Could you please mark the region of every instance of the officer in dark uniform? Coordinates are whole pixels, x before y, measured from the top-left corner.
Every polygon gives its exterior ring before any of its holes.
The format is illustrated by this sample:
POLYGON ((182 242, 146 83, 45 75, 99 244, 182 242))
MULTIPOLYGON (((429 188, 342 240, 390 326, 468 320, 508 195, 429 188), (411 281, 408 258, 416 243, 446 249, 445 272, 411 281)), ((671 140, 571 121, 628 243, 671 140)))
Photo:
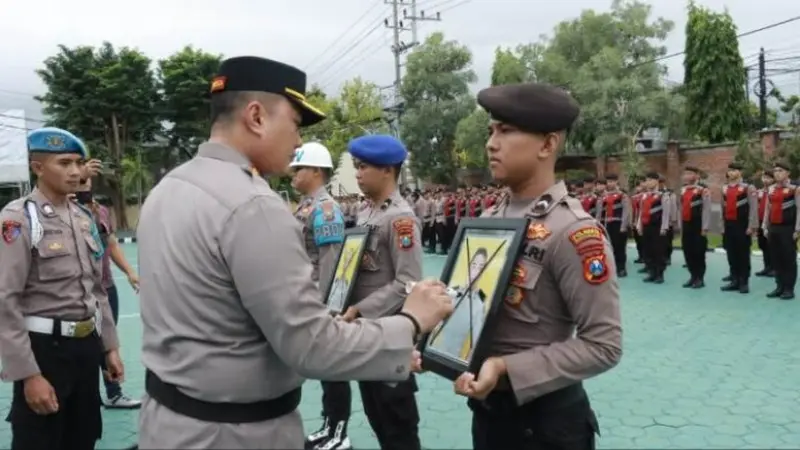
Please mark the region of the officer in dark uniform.
POLYGON ((729 264, 731 280, 728 285, 721 287, 721 291, 737 291, 744 294, 749 293, 749 278, 751 274, 751 252, 752 238, 756 233, 758 228, 757 219, 757 191, 754 186, 743 181, 741 172, 744 167, 736 162, 728 165, 728 174, 729 184, 723 187, 722 196, 722 209, 723 231, 725 238, 727 258, 729 264))
MULTIPOLYGON (((411 206, 397 192, 397 179, 408 154, 404 145, 394 137, 383 135, 368 135, 352 140, 347 146, 353 160, 359 187, 371 201, 359 214, 357 226, 371 228, 370 234, 351 296, 353 304, 341 317, 350 322, 358 317, 377 318, 394 315, 399 311, 406 296, 406 284, 422 279, 422 252, 420 223, 411 206)), ((382 450, 419 450, 421 446, 418 433, 419 415, 415 396, 417 385, 413 375, 406 380, 392 385, 378 381, 358 382, 364 411, 382 450)))
POLYGON ((704 288, 704 279, 706 268, 707 234, 710 226, 711 210, 711 202, 710 191, 699 184, 699 169, 692 166, 686 166, 683 173, 684 185, 681 191, 679 221, 679 228, 681 235, 681 244, 690 278, 682 287, 689 288, 704 288))
POLYGON ((765 215, 766 204, 768 203, 768 196, 770 188, 775 182, 772 167, 762 172, 762 188, 758 190, 758 223, 759 227, 757 240, 759 248, 762 252, 763 264, 763 269, 754 275, 761 277, 773 277, 774 275, 770 247, 765 233, 766 229, 763 226, 765 215))
POLYGON ((769 190, 762 226, 769 242, 772 255, 772 263, 775 273, 776 288, 766 296, 770 298, 779 298, 783 300, 790 300, 794 298, 794 291, 797 280, 797 240, 800 235, 800 214, 798 214, 798 204, 800 204, 800 187, 790 182, 790 165, 784 162, 776 162, 773 171, 775 183, 769 190))
POLYGON ((627 245, 631 213, 631 201, 627 194, 618 187, 618 176, 612 173, 606 177, 606 183, 600 198, 599 202, 597 219, 605 226, 611 241, 617 266, 617 277, 626 277, 627 245))
POLYGON ((569 196, 565 184, 555 179, 555 162, 564 144, 566 133, 578 115, 578 105, 566 92, 553 86, 532 83, 491 87, 478 93, 478 103, 492 115, 491 132, 487 145, 493 178, 509 187, 510 195, 483 214, 490 217, 524 217, 529 219, 528 239, 516 262, 515 274, 509 286, 497 286, 505 292, 504 304, 489 349, 491 357, 484 362, 478 374, 464 373, 455 381, 456 393, 469 397, 469 405, 473 412, 472 433, 474 450, 567 449, 594 450, 598 423, 581 382, 613 367, 621 358, 621 333, 618 286, 614 256, 607 236, 594 218, 585 211, 579 201, 569 196))
POLYGON ((641 199, 641 208, 638 219, 637 228, 643 239, 643 246, 645 267, 642 271, 649 275, 642 281, 660 284, 664 283, 664 274, 666 267, 666 255, 668 247, 667 237, 669 232, 672 203, 669 198, 659 186, 660 175, 654 171, 645 175, 646 189, 641 199))
POLYGON ((101 399, 98 369, 105 354, 107 380, 121 381, 123 372, 116 329, 111 308, 102 284, 102 259, 104 251, 91 211, 67 199, 78 187, 87 151, 82 141, 67 131, 55 128, 43 128, 31 132, 28 137, 32 171, 37 175, 37 187, 31 194, 10 203, 1 211, 2 237, 0 244, 0 354, 3 380, 15 382, 8 420, 11 424, 11 448, 22 450, 91 450, 102 433, 101 399))

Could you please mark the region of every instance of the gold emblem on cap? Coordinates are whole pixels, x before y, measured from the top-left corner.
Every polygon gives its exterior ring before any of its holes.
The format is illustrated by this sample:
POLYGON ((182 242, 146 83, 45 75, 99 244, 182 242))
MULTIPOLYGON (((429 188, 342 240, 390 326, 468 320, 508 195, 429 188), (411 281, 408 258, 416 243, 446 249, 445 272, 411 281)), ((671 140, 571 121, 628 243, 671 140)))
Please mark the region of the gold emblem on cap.
POLYGON ((63 137, 58 135, 51 135, 47 137, 47 143, 48 147, 56 148, 60 148, 64 147, 65 143, 65 141, 63 137))
POLYGON ((62 250, 63 246, 61 243, 57 242, 53 242, 48 245, 48 249, 54 251, 62 250))
POLYGON ((210 92, 214 93, 215 92, 223 91, 225 88, 227 78, 224 76, 219 76, 214 78, 211 84, 210 92))

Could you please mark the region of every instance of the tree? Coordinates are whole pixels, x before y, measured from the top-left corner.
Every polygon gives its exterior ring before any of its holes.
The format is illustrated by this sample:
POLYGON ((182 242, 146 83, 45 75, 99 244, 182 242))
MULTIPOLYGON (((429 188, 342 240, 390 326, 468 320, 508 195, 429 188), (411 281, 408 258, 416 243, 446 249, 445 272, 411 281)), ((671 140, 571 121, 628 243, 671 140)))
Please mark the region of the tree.
POLYGON ((747 78, 743 61, 739 49, 736 24, 728 13, 715 13, 690 1, 688 19, 686 27, 684 91, 687 99, 687 124, 692 135, 704 141, 713 142, 735 141, 748 131, 750 123, 749 103, 746 96, 746 88, 747 78))
POLYGON ((511 50, 498 47, 495 52, 495 58, 492 69, 491 82, 492 86, 499 85, 521 83, 529 79, 529 71, 523 63, 521 58, 511 50))
POLYGON ((475 80, 475 73, 470 69, 472 55, 469 49, 456 41, 447 41, 442 33, 433 33, 408 56, 405 75, 401 85, 401 92, 405 105, 401 134, 412 155, 411 164, 414 173, 420 178, 427 179, 435 183, 455 183, 457 162, 454 149, 456 129, 460 120, 475 110, 475 101, 469 90, 469 84, 475 80))
POLYGON ((662 108, 676 106, 665 100, 672 93, 663 86, 661 80, 666 71, 665 67, 652 61, 667 52, 662 43, 673 26, 672 22, 659 18, 651 20, 651 6, 637 1, 617 0, 612 3, 610 11, 601 13, 586 9, 578 18, 562 22, 556 26, 552 36, 543 38, 541 42, 519 47, 516 52, 525 67, 529 68, 531 79, 561 86, 569 90, 581 105, 581 116, 571 131, 569 145, 578 151, 603 156, 618 153, 628 145, 634 131, 654 126, 663 127, 668 114, 662 108))
POLYGON ((44 68, 36 71, 47 87, 47 93, 36 99, 44 104, 44 112, 49 118, 49 124, 71 130, 88 143, 94 154, 103 158, 111 170, 105 172, 105 179, 111 192, 118 224, 121 229, 127 229, 126 198, 123 181, 124 172, 123 159, 134 152, 135 147, 141 143, 151 141, 160 126, 158 118, 154 112, 159 99, 150 59, 137 50, 125 47, 117 49, 107 42, 97 49, 85 46, 70 48, 60 45, 58 53, 44 61, 44 68))
POLYGON ((199 143, 207 138, 210 126, 210 81, 218 71, 222 57, 188 46, 157 63, 161 91, 160 118, 166 125, 162 133, 167 141, 167 148, 161 154, 160 166, 165 169, 174 165, 180 158, 180 154, 193 155, 199 143))

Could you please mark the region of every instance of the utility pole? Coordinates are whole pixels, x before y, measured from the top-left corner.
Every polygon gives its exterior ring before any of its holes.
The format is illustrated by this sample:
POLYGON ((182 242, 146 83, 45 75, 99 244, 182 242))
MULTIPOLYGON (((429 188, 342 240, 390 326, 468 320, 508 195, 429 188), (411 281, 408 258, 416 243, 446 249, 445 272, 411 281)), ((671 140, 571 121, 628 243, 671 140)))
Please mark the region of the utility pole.
POLYGON ((433 16, 426 16, 424 9, 417 14, 417 0, 411 0, 411 9, 410 16, 404 8, 403 13, 403 18, 411 21, 412 42, 415 46, 419 43, 418 36, 418 22, 423 21, 441 21, 441 15, 439 11, 433 16))
MULTIPOLYGON (((386 19, 384 23, 386 27, 392 29, 393 33, 393 44, 391 48, 394 56, 395 74, 395 79, 393 85, 393 104, 389 109, 393 114, 393 123, 392 127, 395 135, 399 138, 400 130, 400 124, 403 106, 400 93, 400 89, 402 78, 402 63, 401 56, 413 47, 415 43, 406 44, 401 40, 400 31, 411 31, 403 26, 404 25, 400 18, 400 6, 404 0, 384 0, 385 3, 392 5, 392 19, 386 19)), ((408 181, 408 168, 406 167, 401 174, 401 184, 407 187, 408 181)))
POLYGON ((767 126, 767 82, 766 75, 765 52, 763 46, 760 50, 758 62, 758 90, 757 95, 759 99, 760 128, 764 130, 767 126))

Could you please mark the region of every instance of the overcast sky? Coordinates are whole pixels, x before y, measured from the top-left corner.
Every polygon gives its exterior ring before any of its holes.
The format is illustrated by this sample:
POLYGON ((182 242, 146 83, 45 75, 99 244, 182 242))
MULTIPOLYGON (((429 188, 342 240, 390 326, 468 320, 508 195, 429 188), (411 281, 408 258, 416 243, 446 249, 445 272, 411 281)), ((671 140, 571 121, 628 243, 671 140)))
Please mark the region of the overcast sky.
MULTIPOLYGON (((310 79, 334 93, 341 81, 359 75, 380 85, 391 85, 394 74, 393 58, 388 45, 392 33, 381 26, 353 47, 352 43, 390 15, 392 9, 381 0, 224 0, 142 0, 119 2, 91 0, 0 0, 0 109, 23 108, 36 119, 41 113, 30 95, 41 93, 44 87, 34 71, 46 57, 54 53, 57 45, 97 45, 106 40, 117 46, 134 46, 155 59, 165 57, 187 44, 224 55, 259 55, 287 62, 308 70, 310 79), (370 12, 360 22, 356 20, 366 12, 370 12)), ((536 40, 540 34, 548 34, 559 21, 576 17, 584 9, 606 10, 611 2, 604 0, 418 0, 421 9, 429 14, 441 10, 443 21, 419 23, 420 38, 433 31, 443 31, 448 38, 456 39, 472 48, 479 86, 487 84, 494 50, 498 45, 511 46, 536 40)), ((800 14, 800 2, 792 0, 698 0, 702 4, 718 10, 727 7, 742 33, 800 14)), ((768 58, 777 59, 800 55, 800 21, 740 39, 740 48, 747 64, 755 62, 759 46, 768 49, 768 58)), ((670 52, 683 51, 686 2, 679 0, 652 0, 655 14, 674 21, 676 26, 667 43, 670 52)), ((773 82, 787 92, 800 91, 800 72, 772 75, 773 82)), ((668 60, 671 80, 682 80, 682 57, 668 60)), ((800 61, 768 63, 774 69, 800 69, 800 61)), ((411 42, 411 32, 402 32, 403 41, 411 42)))

